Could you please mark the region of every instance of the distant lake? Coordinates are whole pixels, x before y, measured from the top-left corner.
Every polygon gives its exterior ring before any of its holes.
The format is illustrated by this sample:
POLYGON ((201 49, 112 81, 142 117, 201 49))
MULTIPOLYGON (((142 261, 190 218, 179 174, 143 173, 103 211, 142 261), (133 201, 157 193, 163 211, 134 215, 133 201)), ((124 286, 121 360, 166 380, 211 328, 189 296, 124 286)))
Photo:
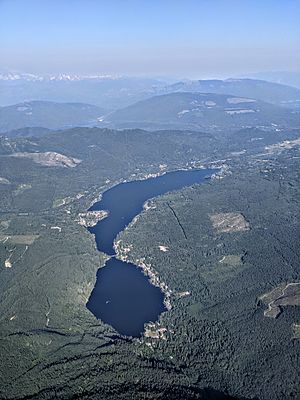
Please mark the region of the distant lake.
POLYGON ((119 184, 104 192, 101 201, 95 203, 90 209, 91 211, 102 210, 107 210, 109 213, 108 217, 98 222, 96 226, 88 229, 95 235, 98 250, 112 256, 106 263, 104 267, 98 270, 96 283, 86 307, 99 319, 115 328, 119 333, 127 336, 140 337, 144 330, 144 324, 148 322, 154 322, 158 320, 160 314, 166 310, 163 300, 164 296, 160 288, 153 286, 142 270, 133 264, 116 259, 113 246, 115 237, 143 210, 143 204, 148 200, 171 191, 178 190, 184 187, 203 182, 205 178, 210 177, 215 170, 202 169, 194 170, 180 170, 167 173, 159 177, 119 184))

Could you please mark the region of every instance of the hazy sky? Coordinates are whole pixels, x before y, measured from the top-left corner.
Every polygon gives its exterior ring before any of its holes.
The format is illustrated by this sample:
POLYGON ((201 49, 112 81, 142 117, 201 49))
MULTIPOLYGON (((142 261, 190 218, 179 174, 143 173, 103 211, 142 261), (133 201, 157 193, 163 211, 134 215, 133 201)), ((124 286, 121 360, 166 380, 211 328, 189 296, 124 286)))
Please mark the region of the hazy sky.
POLYGON ((300 0, 106 0, 0 0, 0 44, 1 68, 40 73, 52 72, 105 73, 133 75, 164 75, 194 77, 206 77, 231 75, 247 72, 270 70, 300 70, 300 0))

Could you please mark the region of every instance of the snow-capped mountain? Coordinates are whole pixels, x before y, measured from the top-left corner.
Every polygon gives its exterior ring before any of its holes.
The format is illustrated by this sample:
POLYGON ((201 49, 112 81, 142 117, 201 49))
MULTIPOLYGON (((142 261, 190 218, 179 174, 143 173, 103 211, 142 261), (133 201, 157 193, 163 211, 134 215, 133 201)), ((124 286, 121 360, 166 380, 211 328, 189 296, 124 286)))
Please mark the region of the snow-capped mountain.
POLYGON ((53 74, 43 74, 25 73, 17 71, 7 71, 2 68, 0 71, 0 107, 34 100, 60 102, 77 102, 97 105, 106 109, 115 109, 129 105, 155 94, 157 89, 165 86, 166 82, 157 79, 147 78, 139 78, 113 75, 93 74, 69 74, 65 73, 53 74))
POLYGON ((5 81, 21 81, 21 80, 34 82, 35 81, 71 81, 92 80, 115 79, 120 79, 121 76, 110 75, 96 74, 89 75, 69 74, 62 73, 56 74, 37 74, 18 72, 0 72, 0 80, 5 81))

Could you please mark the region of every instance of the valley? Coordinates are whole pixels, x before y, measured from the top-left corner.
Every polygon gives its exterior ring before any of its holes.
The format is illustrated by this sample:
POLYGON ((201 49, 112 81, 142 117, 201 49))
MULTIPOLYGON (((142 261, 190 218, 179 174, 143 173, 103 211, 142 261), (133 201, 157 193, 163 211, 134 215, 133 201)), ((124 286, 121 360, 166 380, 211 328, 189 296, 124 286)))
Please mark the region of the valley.
POLYGON ((22 398, 51 398, 55 395, 71 397, 82 387, 81 398, 114 397, 126 388, 128 398, 141 389, 154 399, 163 391, 190 398, 257 398, 261 400, 286 398, 286 388, 297 394, 296 366, 299 342, 295 333, 299 322, 299 306, 287 306, 276 320, 263 316, 266 308, 258 299, 284 282, 290 283, 299 281, 297 239, 299 230, 298 209, 299 131, 293 128, 278 132, 249 128, 234 132, 208 134, 199 132, 126 130, 122 131, 94 128, 75 128, 64 131, 58 131, 34 138, 1 138, 0 175, 10 183, 1 184, 1 294, 0 298, 1 316, 1 397, 5 399, 22 398), (123 182, 134 181, 161 174, 162 165, 164 171, 192 168, 219 168, 210 181, 163 195, 149 201, 141 213, 116 239, 118 258, 150 270, 152 278, 166 285, 169 307, 154 325, 145 325, 145 335, 140 338, 122 336, 110 326, 95 318, 86 306, 95 284, 97 270, 106 264, 108 257, 96 248, 93 236, 78 221, 105 191, 123 182), (19 152, 31 153, 32 149, 41 153, 54 152, 82 161, 74 168, 39 164, 28 158, 7 156, 19 152), (259 355, 261 362, 255 366, 256 384, 247 373, 259 355), (286 140, 296 145, 283 147, 278 145, 286 140), (281 369, 278 365, 290 365, 289 369, 281 369), (21 185, 26 185, 26 190, 17 190, 21 185), (270 147, 281 151, 267 151, 270 147), (4 267, 8 259, 11 267, 4 267))

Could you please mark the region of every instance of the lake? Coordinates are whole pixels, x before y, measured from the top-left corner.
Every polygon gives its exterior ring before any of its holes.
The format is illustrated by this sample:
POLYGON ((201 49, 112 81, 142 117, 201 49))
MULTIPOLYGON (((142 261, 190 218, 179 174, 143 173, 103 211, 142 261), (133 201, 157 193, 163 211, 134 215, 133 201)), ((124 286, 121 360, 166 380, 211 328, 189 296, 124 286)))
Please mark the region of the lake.
POLYGON ((143 333, 145 323, 157 321, 160 314, 166 310, 164 303, 164 296, 160 288, 154 286, 144 274, 142 270, 133 264, 122 261, 116 258, 113 245, 116 237, 133 219, 137 215, 143 210, 143 206, 146 201, 154 197, 195 184, 201 183, 217 170, 199 169, 191 170, 181 170, 170 172, 158 177, 118 184, 105 192, 100 201, 95 203, 90 209, 91 211, 104 210, 109 212, 108 217, 98 222, 96 226, 88 229, 95 237, 98 250, 112 256, 106 263, 104 267, 98 270, 96 283, 87 304, 87 308, 99 319, 115 328, 120 334, 139 338, 143 333))

